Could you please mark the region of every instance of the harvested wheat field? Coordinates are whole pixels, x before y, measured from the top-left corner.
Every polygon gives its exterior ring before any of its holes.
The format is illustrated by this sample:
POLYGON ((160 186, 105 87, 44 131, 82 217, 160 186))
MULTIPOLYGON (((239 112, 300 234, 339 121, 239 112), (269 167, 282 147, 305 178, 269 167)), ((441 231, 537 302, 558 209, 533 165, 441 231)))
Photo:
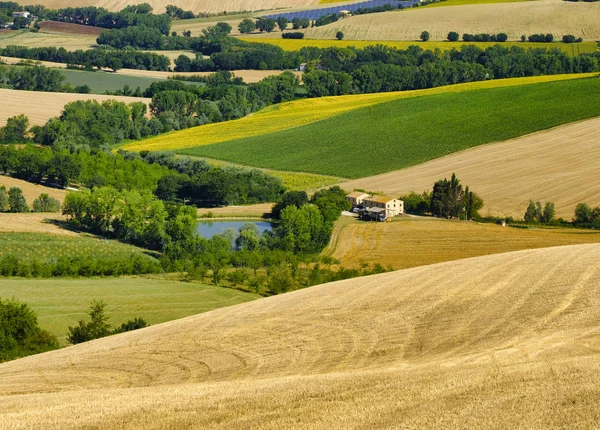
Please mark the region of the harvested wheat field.
POLYGON ((600 265, 600 245, 579 245, 487 256, 334 283, 247 303, 0 365, 0 427, 79 428, 489 428, 595 427, 599 423, 600 379, 600 265))
POLYGON ((529 249, 590 243, 600 243, 600 232, 567 228, 511 228, 498 225, 420 217, 402 217, 391 222, 379 223, 342 220, 335 226, 332 243, 325 253, 339 260, 342 266, 356 268, 360 267, 361 263, 379 263, 386 267, 391 267, 397 270, 472 257, 529 249))
POLYGON ((62 203, 63 202, 67 192, 66 190, 48 187, 41 185, 14 178, 8 176, 0 175, 0 186, 4 186, 8 189, 11 187, 17 187, 21 188, 26 199, 31 206, 34 199, 38 197, 41 193, 45 193, 62 203))
MULTIPOLYGON (((164 12, 166 6, 172 4, 180 7, 186 10, 191 10, 196 13, 201 12, 217 13, 225 11, 253 11, 269 9, 290 8, 298 8, 310 6, 318 4, 319 0, 222 0, 218 1, 210 0, 200 0, 193 2, 178 0, 174 1, 170 0, 149 0, 148 2, 153 8, 155 13, 160 13, 164 12)), ((29 5, 40 4, 53 9, 59 8, 93 6, 102 7, 112 11, 118 11, 129 5, 137 4, 136 1, 110 0, 76 0, 72 1, 64 0, 24 0, 22 4, 29 5)))
MULTIPOLYGON (((167 78, 175 76, 208 76, 214 74, 214 72, 185 72, 177 73, 171 72, 153 71, 129 69, 119 69, 116 74, 154 78, 168 79, 167 78)), ((278 75, 285 72, 281 70, 236 70, 231 73, 236 77, 240 77, 247 83, 255 83, 269 76, 278 75)), ((296 76, 301 77, 302 73, 300 72, 292 71, 296 76)))
POLYGON ((65 105, 71 102, 79 100, 96 100, 100 102, 107 100, 115 100, 127 103, 139 102, 150 103, 150 99, 130 97, 106 95, 40 92, 0 89, 0 100, 2 100, 0 107, 0 124, 4 125, 8 118, 21 114, 25 114, 30 119, 30 125, 42 125, 46 123, 48 119, 60 115, 65 105))
POLYGON ((271 213, 274 203, 261 203, 259 204, 240 206, 229 206, 213 208, 199 208, 197 211, 198 216, 201 217, 207 218, 212 216, 220 218, 258 218, 271 213))
POLYGON ((0 233, 40 233, 64 236, 78 236, 79 234, 75 232, 59 226, 56 222, 63 222, 67 220, 59 213, 0 213, 0 233))
POLYGON ((570 221, 577 203, 586 202, 594 206, 600 205, 600 186, 596 180, 600 174, 600 147, 597 142, 600 131, 600 118, 595 118, 528 135, 503 142, 485 145, 456 153, 405 169, 343 183, 342 187, 350 191, 357 188, 378 191, 395 196, 400 196, 412 191, 420 192, 431 189, 436 180, 451 176, 454 171, 460 180, 483 198, 485 207, 480 211, 481 215, 522 217, 530 199, 537 201, 551 201, 555 203, 557 215, 570 221))
POLYGON ((523 34, 527 35, 535 33, 553 33, 555 37, 560 38, 566 34, 573 34, 586 40, 596 40, 600 38, 600 3, 574 2, 555 0, 542 0, 513 3, 465 5, 461 6, 411 9, 406 11, 361 15, 341 20, 334 25, 311 28, 305 32, 307 38, 316 39, 334 39, 337 31, 342 31, 346 39, 369 40, 418 40, 422 31, 426 30, 430 32, 432 40, 445 40, 450 30, 461 33, 507 33, 510 39, 519 39, 523 34))

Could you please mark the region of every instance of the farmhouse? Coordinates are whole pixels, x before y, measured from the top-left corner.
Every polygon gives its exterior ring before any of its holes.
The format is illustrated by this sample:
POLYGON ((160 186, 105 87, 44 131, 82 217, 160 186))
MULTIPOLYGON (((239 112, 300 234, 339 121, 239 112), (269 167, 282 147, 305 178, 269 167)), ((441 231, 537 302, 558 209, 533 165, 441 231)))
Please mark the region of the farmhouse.
POLYGON ((386 219, 387 218, 395 217, 404 213, 404 201, 392 197, 380 196, 368 196, 363 199, 362 204, 368 211, 372 217, 377 217, 382 218, 384 213, 386 219))
POLYGON ((347 200, 351 203, 353 208, 355 208, 363 205, 363 200, 366 198, 370 197, 370 195, 366 193, 358 191, 356 191, 347 195, 347 200))
POLYGON ((20 18, 18 17, 29 19, 31 15, 30 12, 24 11, 20 11, 22 12, 13 12, 12 15, 13 18, 20 18))

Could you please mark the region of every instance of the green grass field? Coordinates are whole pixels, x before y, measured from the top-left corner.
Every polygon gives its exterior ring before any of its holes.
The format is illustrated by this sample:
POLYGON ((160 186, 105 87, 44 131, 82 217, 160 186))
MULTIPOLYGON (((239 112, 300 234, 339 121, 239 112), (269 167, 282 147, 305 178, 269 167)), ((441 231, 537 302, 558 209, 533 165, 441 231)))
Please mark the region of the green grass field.
POLYGON ((600 96, 600 78, 533 84, 522 86, 476 90, 402 99, 360 108, 314 123, 268 134, 237 139, 189 149, 179 149, 178 153, 226 160, 246 165, 279 170, 307 172, 349 178, 358 178, 400 169, 478 145, 504 140, 567 123, 600 115, 600 109, 597 101, 600 96))
POLYGON ((127 85, 134 90, 139 86, 142 92, 154 82, 163 81, 163 79, 124 75, 125 74, 114 74, 107 72, 95 72, 64 69, 59 69, 65 78, 65 82, 74 86, 79 86, 88 85, 91 89, 91 94, 102 94, 107 91, 112 92, 123 89, 124 86, 127 85))
POLYGON ((60 257, 109 258, 128 257, 133 254, 143 254, 149 251, 134 246, 125 244, 112 240, 108 240, 87 236, 66 236, 36 233, 12 233, 8 232, 0 234, 0 256, 13 255, 24 260, 53 261, 60 257))
POLYGON ((177 319, 222 307, 249 301, 260 297, 253 294, 226 288, 164 280, 139 278, 131 278, 99 278, 70 280, 62 279, 40 280, 0 279, 0 297, 5 298, 13 297, 28 304, 37 313, 40 326, 56 335, 62 343, 66 343, 67 326, 76 324, 78 320, 87 318, 86 313, 92 300, 104 300, 107 304, 107 313, 110 317, 109 324, 116 326, 134 317, 143 317, 150 325, 177 319))

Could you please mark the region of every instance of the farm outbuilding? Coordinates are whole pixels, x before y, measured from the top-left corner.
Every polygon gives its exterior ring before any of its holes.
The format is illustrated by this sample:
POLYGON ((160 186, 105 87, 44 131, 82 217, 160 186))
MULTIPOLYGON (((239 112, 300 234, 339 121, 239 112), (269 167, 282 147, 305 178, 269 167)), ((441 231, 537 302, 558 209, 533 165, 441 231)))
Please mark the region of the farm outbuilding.
POLYGON ((370 197, 370 195, 366 193, 358 191, 356 191, 347 195, 347 200, 351 203, 353 208, 362 207, 364 199, 370 197))

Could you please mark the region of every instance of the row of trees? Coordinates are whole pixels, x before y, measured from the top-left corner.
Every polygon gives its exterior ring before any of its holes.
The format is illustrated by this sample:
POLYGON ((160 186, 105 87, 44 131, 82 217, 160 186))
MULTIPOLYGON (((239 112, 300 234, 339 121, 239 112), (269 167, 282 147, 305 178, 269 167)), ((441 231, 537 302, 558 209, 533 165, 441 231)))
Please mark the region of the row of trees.
MULTIPOLYGON (((81 86, 72 86, 64 83, 65 77, 60 71, 40 65, 35 65, 31 66, 0 66, 0 88, 33 91, 56 92, 89 93, 90 89, 87 85, 81 86)), ((4 139, 0 135, 0 140, 4 139)))
POLYGON ((48 47, 32 48, 10 45, 5 48, 0 48, 0 56, 4 56, 37 61, 48 61, 80 66, 87 69, 91 69, 95 68, 99 69, 108 68, 116 71, 122 68, 144 70, 165 71, 169 71, 170 65, 170 59, 166 56, 148 52, 115 50, 111 49, 100 49, 68 51, 64 48, 48 47))
POLYGON ((120 191, 137 191, 156 195, 162 200, 170 202, 185 202, 207 207, 228 204, 247 204, 276 201, 280 198, 284 191, 281 180, 256 169, 245 169, 230 167, 214 167, 203 161, 182 157, 176 157, 171 153, 113 153, 101 151, 91 153, 81 149, 72 152, 66 149, 40 148, 31 145, 18 149, 3 144, 0 148, 0 173, 7 174, 31 182, 61 185, 77 184, 90 188, 107 186, 120 191))

